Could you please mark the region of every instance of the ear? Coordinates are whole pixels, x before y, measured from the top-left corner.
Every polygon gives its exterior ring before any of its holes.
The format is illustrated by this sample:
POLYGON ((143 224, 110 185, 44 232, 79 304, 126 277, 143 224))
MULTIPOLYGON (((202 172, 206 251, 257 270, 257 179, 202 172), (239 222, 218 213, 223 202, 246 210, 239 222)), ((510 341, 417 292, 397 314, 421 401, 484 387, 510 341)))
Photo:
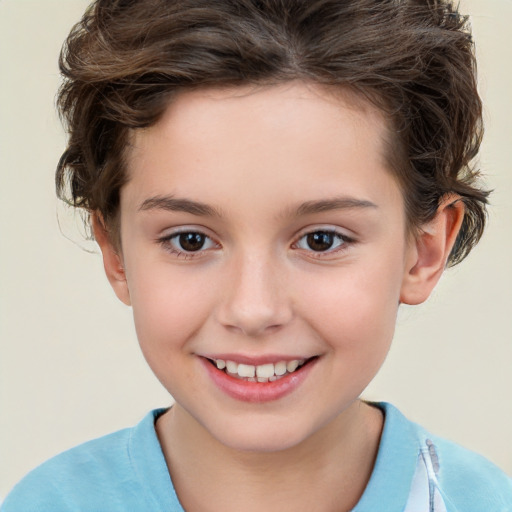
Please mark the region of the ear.
POLYGON ((451 194, 443 199, 433 220, 421 227, 421 231, 411 242, 408 250, 406 271, 402 285, 400 299, 401 303, 413 305, 419 304, 427 300, 446 267, 447 261, 461 227, 465 210, 463 201, 458 196, 451 194))
POLYGON ((113 244, 109 233, 106 227, 103 219, 99 213, 93 212, 91 215, 91 223, 94 237, 102 252, 104 267, 107 277, 114 291, 119 299, 126 305, 131 305, 129 291, 121 253, 113 244))

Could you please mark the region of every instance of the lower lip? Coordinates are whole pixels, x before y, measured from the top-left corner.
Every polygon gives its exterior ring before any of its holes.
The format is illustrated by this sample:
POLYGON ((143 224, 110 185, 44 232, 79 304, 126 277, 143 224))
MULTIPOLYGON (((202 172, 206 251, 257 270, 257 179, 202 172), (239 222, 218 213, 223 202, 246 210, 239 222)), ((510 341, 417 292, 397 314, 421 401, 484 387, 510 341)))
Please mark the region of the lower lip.
POLYGON ((273 382, 264 383, 252 382, 235 378, 230 376, 223 371, 218 369, 208 360, 204 358, 200 359, 208 374, 219 389, 231 397, 240 401, 258 403, 268 402, 277 400, 291 393, 301 385, 315 365, 318 359, 313 359, 294 372, 283 377, 273 382))

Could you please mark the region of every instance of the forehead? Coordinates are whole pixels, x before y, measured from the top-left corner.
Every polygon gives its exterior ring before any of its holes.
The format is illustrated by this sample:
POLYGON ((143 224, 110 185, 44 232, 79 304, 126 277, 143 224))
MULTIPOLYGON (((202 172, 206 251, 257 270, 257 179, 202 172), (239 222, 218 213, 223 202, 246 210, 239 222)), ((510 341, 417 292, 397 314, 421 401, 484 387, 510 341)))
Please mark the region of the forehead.
POLYGON ((333 90, 302 82, 293 82, 277 86, 206 89, 180 94, 168 107, 159 121, 149 128, 134 132, 131 147, 127 156, 130 193, 122 192, 126 200, 141 200, 143 195, 174 194, 188 196, 199 191, 204 201, 226 210, 235 197, 245 194, 249 197, 262 196, 273 199, 276 205, 305 199, 306 190, 312 200, 337 195, 359 196, 370 193, 377 196, 383 181, 393 180, 387 168, 384 142, 388 135, 388 125, 380 111, 351 91, 333 90))
POLYGON ((179 94, 173 98, 159 121, 148 128, 136 130, 132 140, 134 149, 141 148, 149 138, 156 140, 160 137, 190 136, 200 135, 203 144, 209 141, 203 137, 212 127, 223 130, 216 135, 234 135, 228 131, 230 126, 237 128, 239 124, 245 125, 243 132, 236 130, 236 137, 255 138, 263 142, 265 137, 265 132, 272 135, 275 130, 286 128, 290 138, 300 139, 305 135, 303 127, 309 127, 310 136, 317 122, 323 125, 322 138, 335 139, 338 144, 342 142, 339 138, 341 126, 337 121, 349 119, 350 124, 375 133, 383 137, 387 132, 388 123, 381 111, 360 94, 350 89, 297 81, 292 81, 287 83, 271 86, 245 86, 218 88, 204 88, 179 94))

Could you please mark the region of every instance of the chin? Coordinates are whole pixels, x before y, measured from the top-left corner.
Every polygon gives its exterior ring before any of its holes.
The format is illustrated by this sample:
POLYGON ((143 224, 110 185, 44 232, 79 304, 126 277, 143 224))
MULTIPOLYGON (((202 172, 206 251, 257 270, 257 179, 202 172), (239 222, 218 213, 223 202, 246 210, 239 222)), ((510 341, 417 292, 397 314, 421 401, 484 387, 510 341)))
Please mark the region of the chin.
POLYGON ((265 453, 281 452, 295 447, 303 441, 305 437, 297 436, 292 437, 285 432, 270 432, 265 429, 263 431, 251 433, 235 433, 230 436, 223 436, 223 439, 217 438, 220 442, 230 449, 242 452, 265 453))
POLYGON ((279 452, 293 448, 310 438, 315 431, 314 425, 299 425, 294 418, 262 418, 258 418, 234 421, 230 424, 223 422, 207 427, 211 435, 224 446, 237 451, 266 453, 279 452))

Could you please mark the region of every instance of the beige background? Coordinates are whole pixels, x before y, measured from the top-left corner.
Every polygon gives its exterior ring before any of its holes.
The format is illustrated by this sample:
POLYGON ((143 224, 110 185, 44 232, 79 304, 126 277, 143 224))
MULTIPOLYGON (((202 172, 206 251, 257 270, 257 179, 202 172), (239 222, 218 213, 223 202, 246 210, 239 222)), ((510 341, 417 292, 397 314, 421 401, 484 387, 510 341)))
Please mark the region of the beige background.
MULTIPOLYGON (((0 495, 4 494, 26 471, 56 453, 91 438, 133 424, 151 408, 168 404, 171 400, 152 375, 139 352, 129 311, 116 300, 103 275, 100 255, 86 253, 79 245, 94 250, 94 246, 83 242, 73 216, 57 205, 53 189, 54 167, 63 148, 64 136, 54 110, 54 95, 59 83, 56 61, 61 42, 86 5, 86 0, 0 0, 0 334, 0 495), (58 230, 57 215, 65 236, 58 230)), ((449 271, 427 305, 401 311, 395 344, 383 369, 366 394, 367 398, 390 401, 431 430, 481 452, 512 475, 512 401, 509 394, 512 388, 512 226, 511 117, 512 46, 510 40, 511 0, 464 0, 461 6, 471 14, 480 61, 480 88, 486 102, 487 133, 481 161, 491 187, 495 188, 488 232, 480 246, 461 267, 449 271)))

